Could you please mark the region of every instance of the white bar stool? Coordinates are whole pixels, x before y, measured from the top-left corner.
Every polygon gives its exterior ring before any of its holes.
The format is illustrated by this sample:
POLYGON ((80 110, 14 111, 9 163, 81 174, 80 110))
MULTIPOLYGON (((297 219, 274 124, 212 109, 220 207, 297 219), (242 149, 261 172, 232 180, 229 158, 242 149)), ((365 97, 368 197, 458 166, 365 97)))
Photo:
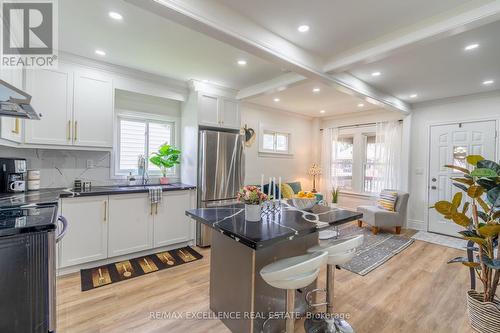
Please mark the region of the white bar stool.
POLYGON ((333 307, 334 295, 334 275, 336 266, 344 264, 350 261, 355 255, 356 248, 360 246, 363 242, 364 235, 358 235, 340 239, 335 239, 322 242, 318 245, 307 250, 311 253, 328 251, 327 266, 327 278, 326 289, 318 289, 310 291, 306 296, 307 302, 312 306, 318 306, 327 305, 327 310, 323 320, 319 321, 312 319, 307 319, 305 323, 306 332, 322 332, 335 333, 340 332, 344 333, 349 332, 354 332, 349 323, 342 319, 336 318, 333 307), (316 304, 311 304, 310 296, 313 292, 326 291, 326 303, 316 304))
POLYGON ((321 266, 326 263, 328 253, 324 251, 318 251, 304 255, 279 260, 267 265, 261 269, 260 274, 264 281, 275 288, 286 289, 286 333, 294 333, 295 315, 294 317, 295 303, 295 290, 306 287, 314 281, 318 277, 321 266))

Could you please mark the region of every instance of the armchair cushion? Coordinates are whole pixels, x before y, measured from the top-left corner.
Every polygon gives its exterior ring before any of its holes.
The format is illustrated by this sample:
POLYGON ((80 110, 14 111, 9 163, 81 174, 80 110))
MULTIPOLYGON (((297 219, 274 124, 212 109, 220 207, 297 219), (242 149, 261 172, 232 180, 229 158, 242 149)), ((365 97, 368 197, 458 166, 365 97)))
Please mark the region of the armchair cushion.
POLYGON ((394 212, 397 199, 398 199, 398 193, 394 191, 384 190, 380 192, 378 201, 377 203, 379 208, 384 209, 384 210, 394 212))
POLYGON ((295 194, 299 193, 298 192, 302 191, 301 183, 299 182, 290 182, 292 183, 288 183, 288 184, 292 189, 295 194))

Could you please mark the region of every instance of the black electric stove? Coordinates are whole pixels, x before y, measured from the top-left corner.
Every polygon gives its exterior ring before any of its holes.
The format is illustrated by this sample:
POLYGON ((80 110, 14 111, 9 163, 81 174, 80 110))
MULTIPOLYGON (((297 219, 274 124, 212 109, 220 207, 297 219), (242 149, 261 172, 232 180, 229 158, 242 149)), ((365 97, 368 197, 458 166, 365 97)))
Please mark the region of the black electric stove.
POLYGON ((8 236, 12 235, 25 233, 47 231, 56 229, 57 207, 56 205, 40 205, 38 206, 20 207, 0 209, 0 237, 8 236))

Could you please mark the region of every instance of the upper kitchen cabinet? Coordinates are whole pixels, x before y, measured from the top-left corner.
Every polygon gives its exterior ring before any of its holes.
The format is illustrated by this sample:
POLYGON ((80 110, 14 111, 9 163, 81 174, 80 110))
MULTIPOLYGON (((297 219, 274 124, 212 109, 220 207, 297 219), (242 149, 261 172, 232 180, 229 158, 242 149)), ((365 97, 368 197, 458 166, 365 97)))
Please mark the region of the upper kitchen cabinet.
POLYGON ((98 71, 88 70, 79 66, 59 63, 58 69, 39 69, 27 71, 26 89, 32 96, 32 104, 36 111, 42 114, 41 120, 26 122, 26 131, 25 140, 27 144, 45 145, 72 146, 96 148, 111 148, 113 139, 113 86, 112 79, 98 71))
MULTIPOLYGON (((0 117, 0 138, 18 143, 23 142, 22 133, 23 122, 25 121, 19 118, 7 117, 0 117)), ((22 69, 14 68, 13 69, 1 68, 0 75, 1 79, 10 84, 21 90, 24 88, 23 83, 23 73, 22 69)))
POLYGON ((220 125, 218 109, 218 100, 217 96, 214 96, 206 94, 199 94, 199 123, 204 125, 211 126, 218 126, 220 125))
POLYGON ((224 98, 220 99, 221 106, 219 111, 222 124, 222 127, 228 128, 239 129, 240 127, 240 116, 239 105, 237 101, 224 98))
POLYGON ((75 73, 74 82, 74 105, 73 116, 74 122, 73 143, 78 146, 99 147, 112 147, 113 141, 113 86, 111 78, 98 73, 86 72, 79 71, 75 73))
POLYGON ((73 72, 70 67, 59 64, 58 69, 33 69, 27 71, 26 82, 26 90, 32 97, 32 105, 35 110, 42 115, 40 120, 30 121, 26 121, 26 128, 25 139, 26 143, 36 144, 59 145, 72 145, 72 117, 73 95, 73 72))

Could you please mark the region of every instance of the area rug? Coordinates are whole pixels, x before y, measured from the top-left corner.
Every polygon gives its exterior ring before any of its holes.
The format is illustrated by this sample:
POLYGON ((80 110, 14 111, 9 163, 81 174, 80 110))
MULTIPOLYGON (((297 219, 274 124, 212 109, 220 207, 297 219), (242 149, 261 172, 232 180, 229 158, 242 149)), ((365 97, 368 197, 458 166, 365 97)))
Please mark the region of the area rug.
POLYGON ((380 266, 412 244, 414 240, 405 236, 381 231, 377 235, 373 235, 369 228, 361 228, 356 225, 351 224, 345 227, 339 229, 340 238, 353 235, 364 234, 364 242, 356 251, 355 257, 349 262, 340 266, 343 268, 359 275, 363 276, 380 266))
POLYGON ((181 248, 139 257, 123 261, 117 262, 88 269, 81 270, 81 290, 85 291, 122 281, 127 280, 147 274, 153 273, 160 270, 166 269, 194 261, 201 259, 203 256, 189 246, 181 248))
POLYGON ((428 232, 424 231, 420 231, 411 237, 414 239, 448 247, 462 250, 466 250, 467 245, 467 241, 457 238, 428 232))

